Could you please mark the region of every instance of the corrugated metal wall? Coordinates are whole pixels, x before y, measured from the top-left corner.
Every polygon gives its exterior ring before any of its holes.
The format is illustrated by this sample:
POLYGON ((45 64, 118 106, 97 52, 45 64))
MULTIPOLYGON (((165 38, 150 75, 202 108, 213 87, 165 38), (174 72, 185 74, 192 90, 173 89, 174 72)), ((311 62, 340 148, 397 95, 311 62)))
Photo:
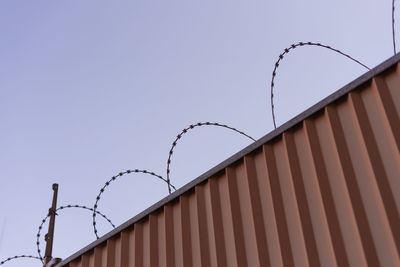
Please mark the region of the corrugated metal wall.
POLYGON ((254 150, 250 153, 167 203, 137 222, 64 264, 71 267, 104 266, 128 267, 133 266, 385 266, 400 266, 400 100, 400 71, 390 67, 385 73, 368 81, 254 150))

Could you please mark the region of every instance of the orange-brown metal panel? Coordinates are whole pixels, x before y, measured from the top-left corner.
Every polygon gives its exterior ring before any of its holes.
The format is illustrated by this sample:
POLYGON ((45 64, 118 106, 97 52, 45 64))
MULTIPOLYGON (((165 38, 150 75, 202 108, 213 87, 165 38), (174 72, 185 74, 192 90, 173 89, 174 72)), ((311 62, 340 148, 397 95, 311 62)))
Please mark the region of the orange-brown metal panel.
POLYGON ((101 239, 63 263, 59 266, 83 267, 96 266, 119 267, 148 266, 373 266, 400 266, 400 69, 392 64, 379 72, 375 71, 346 92, 281 130, 236 157, 210 175, 186 187, 122 229, 116 229, 113 234, 101 239))

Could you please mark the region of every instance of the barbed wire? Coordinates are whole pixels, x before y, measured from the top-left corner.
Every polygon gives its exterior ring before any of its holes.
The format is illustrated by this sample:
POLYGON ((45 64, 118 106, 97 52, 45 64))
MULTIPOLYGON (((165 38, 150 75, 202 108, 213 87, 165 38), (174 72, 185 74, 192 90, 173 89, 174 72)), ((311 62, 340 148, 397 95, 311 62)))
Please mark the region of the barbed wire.
POLYGON ((392 33, 393 43, 394 55, 396 55, 396 49, 395 32, 395 20, 394 16, 395 12, 395 0, 392 0, 392 33))
POLYGON ((41 260, 39 257, 30 255, 18 255, 16 256, 10 257, 2 261, 0 261, 0 265, 2 265, 9 261, 21 258, 29 258, 41 260))
MULTIPOLYGON (((94 211, 92 208, 81 205, 67 205, 63 206, 60 206, 60 207, 56 209, 56 216, 57 214, 58 216, 57 211, 69 208, 79 208, 92 211, 100 215, 110 223, 113 228, 115 228, 115 226, 109 218, 105 215, 99 211, 94 211)), ((42 221, 39 227, 38 228, 38 232, 36 236, 37 240, 36 239, 37 252, 39 257, 38 257, 42 262, 43 264, 43 258, 41 254, 40 245, 40 234, 43 227, 43 225, 50 216, 51 215, 47 215, 42 221)))
MULTIPOLYGON (((167 179, 165 179, 161 176, 149 171, 136 169, 134 170, 129 170, 122 172, 108 180, 101 189, 96 199, 94 207, 90 208, 82 205, 71 205, 61 206, 55 210, 57 211, 69 208, 79 208, 89 210, 93 212, 93 226, 96 237, 99 238, 96 226, 96 214, 98 214, 110 223, 113 228, 116 227, 108 217, 99 211, 97 209, 100 198, 105 189, 109 186, 111 182, 126 174, 133 173, 142 173, 151 175, 158 178, 167 183, 169 193, 171 193, 171 188, 176 189, 170 180, 170 167, 172 155, 177 143, 182 137, 186 133, 190 130, 200 126, 216 126, 226 128, 234 131, 254 141, 257 141, 255 139, 245 133, 227 125, 211 122, 198 122, 200 123, 193 124, 183 130, 176 138, 172 144, 167 161, 167 179)), ((316 46, 328 49, 344 56, 364 67, 368 70, 370 70, 370 68, 349 55, 341 51, 330 46, 319 43, 309 42, 297 42, 299 43, 293 44, 289 47, 284 49, 284 52, 280 54, 278 59, 275 63, 274 69, 272 75, 270 93, 272 115, 274 127, 276 130, 276 123, 273 99, 274 94, 273 91, 275 85, 274 82, 279 64, 286 54, 287 54, 292 50, 298 47, 305 46, 316 46)), ((0 266, 12 260, 23 258, 28 258, 40 260, 43 264, 43 259, 40 248, 40 236, 43 225, 50 216, 48 214, 42 221, 38 228, 36 246, 37 244, 37 252, 39 256, 25 255, 17 255, 6 259, 0 262, 0 266)), ((392 34, 394 55, 396 55, 395 24, 395 0, 392 0, 392 34)))
MULTIPOLYGON (((104 191, 110 184, 113 181, 122 176, 126 174, 135 173, 142 173, 150 175, 160 179, 161 180, 167 183, 168 183, 166 179, 161 176, 150 171, 137 169, 133 169, 135 170, 127 170, 123 172, 121 172, 117 175, 111 177, 111 179, 107 181, 103 187, 101 188, 99 193, 96 199, 93 209, 93 227, 96 238, 99 239, 97 227, 96 229, 96 215, 97 211, 98 203, 101 197, 101 195, 104 191)), ((175 186, 171 185, 174 189, 175 190, 176 190, 175 186)))
POLYGON ((190 130, 200 126, 216 126, 226 128, 234 131, 244 136, 245 136, 254 141, 257 141, 252 137, 250 136, 245 133, 227 125, 217 123, 213 122, 198 122, 200 123, 193 124, 186 128, 182 130, 183 131, 179 134, 178 134, 176 138, 172 144, 169 154, 167 162, 167 171, 166 169, 167 175, 167 179, 168 189, 171 194, 170 181, 170 169, 171 159, 173 152, 173 151, 177 144, 178 140, 180 140, 183 134, 187 133, 190 130))
POLYGON ((274 127, 276 130, 276 124, 273 99, 274 80, 276 75, 276 71, 279 66, 280 61, 284 58, 284 55, 289 53, 291 49, 292 50, 298 47, 305 46, 316 46, 328 49, 344 56, 357 63, 362 66, 368 70, 370 70, 370 68, 359 61, 355 59, 349 55, 341 51, 330 46, 319 43, 309 42, 298 42, 300 43, 293 44, 289 47, 284 49, 284 52, 279 55, 278 59, 275 63, 274 69, 272 73, 270 96, 271 106, 272 115, 274 127))

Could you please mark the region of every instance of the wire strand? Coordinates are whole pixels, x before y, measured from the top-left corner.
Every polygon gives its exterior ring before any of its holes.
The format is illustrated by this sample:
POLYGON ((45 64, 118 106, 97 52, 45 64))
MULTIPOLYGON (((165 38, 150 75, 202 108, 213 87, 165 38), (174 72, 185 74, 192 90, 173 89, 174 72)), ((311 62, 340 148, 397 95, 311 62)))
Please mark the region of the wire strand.
MULTIPOLYGON (((127 170, 123 172, 121 172, 117 175, 111 177, 111 179, 107 181, 103 187, 101 188, 99 193, 96 199, 93 209, 93 227, 94 233, 97 239, 99 239, 98 232, 96 225, 96 216, 98 204, 99 201, 106 188, 110 185, 111 182, 116 180, 117 178, 122 176, 126 174, 135 173, 142 173, 150 175, 155 177, 167 183, 167 180, 165 179, 161 176, 152 172, 145 170, 133 169, 135 170, 127 170)), ((171 186, 176 190, 174 186, 172 184, 171 186)))
POLYGON ((12 260, 23 258, 28 258, 42 260, 39 257, 30 255, 19 255, 11 257, 10 257, 2 261, 0 261, 0 265, 2 265, 12 260))
POLYGON ((249 138, 250 139, 254 141, 256 141, 254 138, 246 134, 245 133, 227 125, 217 123, 213 122, 198 122, 200 123, 193 124, 186 128, 182 130, 180 134, 178 134, 176 138, 172 144, 169 154, 167 162, 167 171, 166 169, 167 175, 167 180, 169 192, 171 193, 170 182, 170 169, 171 159, 173 152, 174 148, 176 147, 177 143, 185 133, 189 132, 188 131, 200 126, 216 126, 225 128, 229 129, 249 138))
POLYGON ((347 54, 341 51, 330 46, 319 43, 309 42, 298 42, 300 43, 293 44, 289 47, 284 49, 284 52, 279 55, 278 59, 275 63, 273 73, 272 71, 272 76, 270 88, 270 97, 271 107, 272 117, 275 130, 276 128, 276 122, 274 108, 273 98, 274 94, 273 91, 275 84, 274 85, 274 80, 276 76, 276 72, 280 62, 284 57, 287 54, 292 50, 298 47, 307 46, 316 46, 328 49, 344 56, 357 63, 362 66, 368 70, 370 70, 370 68, 354 58, 347 54))
MULTIPOLYGON (((38 232, 36 236, 36 240, 37 252, 39 257, 36 258, 40 259, 43 264, 43 258, 41 254, 40 245, 40 234, 43 227, 43 225, 50 216, 48 214, 42 221, 39 227, 38 228, 38 232)), ((79 208, 92 211, 94 212, 94 210, 91 208, 81 205, 67 205, 63 206, 60 206, 60 207, 56 209, 56 215, 58 215, 57 212, 58 211, 65 209, 72 208, 79 208)), ((112 222, 107 216, 102 213, 98 211, 95 211, 95 212, 100 215, 110 223, 113 228, 115 228, 115 226, 112 222)))

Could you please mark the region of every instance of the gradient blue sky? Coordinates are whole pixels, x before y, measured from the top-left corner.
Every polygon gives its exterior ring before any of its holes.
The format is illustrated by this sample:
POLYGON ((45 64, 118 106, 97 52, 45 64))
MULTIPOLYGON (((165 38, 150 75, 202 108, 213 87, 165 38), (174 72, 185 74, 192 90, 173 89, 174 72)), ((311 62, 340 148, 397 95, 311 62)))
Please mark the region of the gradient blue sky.
MULTIPOLYGON (((176 135, 189 124, 201 121, 212 121, 225 123, 244 131, 257 139, 273 130, 269 100, 269 85, 275 61, 284 48, 297 41, 321 42, 336 47, 372 67, 393 55, 391 28, 391 1, 366 0, 242 1, 191 1, 171 0, 167 1, 41 0, 0 0, 0 228, 0 260, 19 254, 36 254, 35 240, 38 226, 51 204, 53 182, 60 184, 58 205, 75 204, 93 206, 98 191, 108 178, 126 169, 148 169, 165 176, 168 151, 176 135)), ((365 72, 364 68, 323 48, 302 47, 289 54, 281 63, 276 81, 276 104, 277 124, 280 125, 365 72)), ((176 148, 171 168, 171 180, 179 188, 249 144, 249 140, 225 129, 202 127, 185 136, 176 148)), ((99 204, 99 209, 119 225, 167 195, 167 186, 148 175, 126 175, 109 187, 99 204)), ((96 239, 92 229, 90 212, 82 210, 65 210, 57 218, 53 256, 65 258, 96 239)), ((10 262, 7 266, 41 266, 40 262, 27 259, 10 262)), ((99 218, 99 230, 102 235, 111 230, 110 226, 99 218)), ((45 242, 41 236, 43 252, 45 242)))

